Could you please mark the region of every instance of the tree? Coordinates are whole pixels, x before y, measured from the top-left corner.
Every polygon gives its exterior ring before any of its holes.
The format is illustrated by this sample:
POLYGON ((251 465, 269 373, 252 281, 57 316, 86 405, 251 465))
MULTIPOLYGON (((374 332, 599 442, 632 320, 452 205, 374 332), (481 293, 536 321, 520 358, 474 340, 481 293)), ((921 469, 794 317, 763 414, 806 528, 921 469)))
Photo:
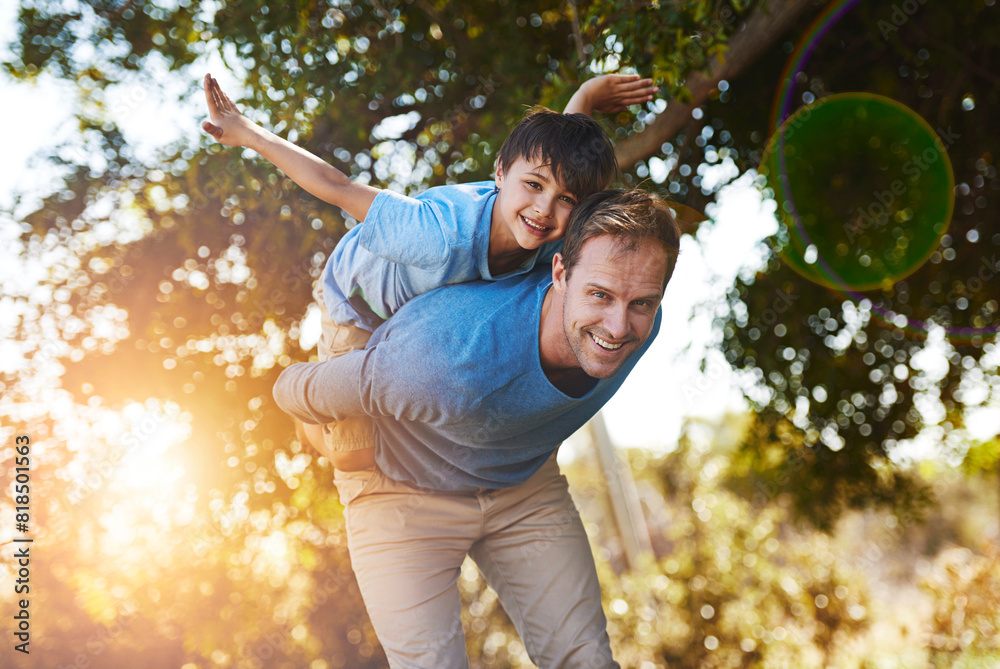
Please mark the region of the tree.
MULTIPOLYGON (((29 434, 34 446, 32 530, 39 532, 35 575, 42 612, 35 627, 36 659, 52 667, 99 657, 102 666, 168 666, 211 661, 239 667, 302 665, 314 657, 361 667, 383 663, 353 584, 328 471, 294 440, 291 426, 269 399, 279 369, 311 354, 297 345, 312 283, 348 221, 303 193, 266 163, 207 142, 195 126, 152 156, 132 140, 144 101, 164 98, 177 81, 187 82, 183 97, 201 104, 198 82, 214 56, 246 83, 241 102, 250 115, 360 179, 409 191, 440 183, 487 178, 500 142, 526 105, 540 99, 558 107, 586 74, 586 65, 617 53, 611 32, 630 24, 626 3, 543 3, 525 11, 513 3, 414 2, 241 4, 181 3, 169 6, 146 2, 24 3, 19 12, 19 32, 4 66, 8 76, 27 81, 52 78, 68 83, 80 135, 52 152, 44 166, 62 182, 37 205, 27 197, 3 218, 6 231, 14 229, 23 276, 43 272, 42 284, 4 285, 4 306, 19 315, 10 332, 22 355, 0 373, 4 432, 29 434)), ((749 6, 691 1, 661 14, 653 4, 642 8, 649 18, 682 26, 652 52, 677 91, 693 64, 667 55, 679 43, 695 56, 719 51, 749 6)))
MULTIPOLYGON (((670 171, 652 176, 678 200, 702 210, 716 193, 702 188, 702 165, 731 159, 741 170, 756 166, 770 129, 767 101, 788 55, 773 39, 802 33, 818 6, 803 2, 543 2, 528 9, 508 0, 470 4, 436 0, 261 4, 83 2, 74 8, 45 0, 22 5, 6 72, 25 81, 49 76, 72 84, 80 138, 56 151, 49 164, 63 183, 37 206, 25 200, 4 218, 7 230, 18 224, 25 272, 44 271, 43 289, 5 285, 4 301, 19 314, 11 336, 23 352, 21 365, 0 371, 5 432, 29 432, 34 442, 61 444, 37 452, 35 521, 69 552, 52 559, 50 585, 66 602, 109 561, 129 577, 113 597, 110 585, 94 587, 66 621, 86 644, 89 625, 124 617, 122 604, 134 598, 179 658, 209 658, 218 650, 235 666, 337 655, 354 667, 380 661, 347 574, 346 549, 335 542, 340 521, 326 471, 294 441, 289 424, 269 399, 279 369, 311 354, 297 343, 313 280, 349 221, 310 197, 262 161, 198 140, 196 127, 151 158, 128 140, 141 100, 167 95, 169 82, 188 81, 185 98, 201 102, 197 82, 215 56, 247 84, 241 102, 250 115, 360 179, 411 192, 441 183, 488 178, 499 143, 525 106, 538 100, 558 108, 592 68, 633 67, 656 75, 669 102, 605 120, 619 145, 627 184, 648 178, 657 163, 670 171), (72 574, 57 567, 111 535, 103 514, 136 498, 137 490, 118 486, 116 472, 133 472, 137 449, 167 430, 181 430, 166 441, 185 459, 188 515, 173 525, 147 527, 149 553, 124 557, 101 554, 72 574), (276 554, 309 566, 309 581, 288 589, 276 554), (239 619, 246 632, 213 649, 212 625, 239 619), (204 621, 191 602, 205 602, 221 613, 196 634, 183 620, 204 621), (178 558, 155 568, 141 558, 163 548, 178 558), (282 622, 258 623, 288 591, 299 597, 281 601, 282 622), (338 609, 316 599, 327 581, 336 585, 338 609), (150 592, 152 578, 177 585, 176 590, 150 592), (182 566, 183 549, 192 551, 193 567, 182 566)), ((856 6, 835 25, 809 63, 828 91, 871 89, 900 99, 936 124, 950 124, 961 137, 950 149, 961 190, 950 245, 927 269, 879 296, 892 310, 925 321, 933 315, 951 327, 992 328, 997 310, 985 284, 972 290, 979 249, 1000 243, 985 222, 997 183, 986 122, 997 93, 989 62, 996 12, 971 3, 965 13, 924 5, 896 26, 893 7, 856 6), (979 230, 979 247, 957 245, 973 226, 979 230), (968 93, 975 109, 955 117, 968 93)), ((919 348, 896 329, 865 324, 865 342, 830 350, 815 329, 832 321, 843 331, 850 301, 792 275, 775 254, 764 272, 738 281, 721 328, 729 362, 760 376, 773 395, 760 405, 764 435, 785 424, 817 461, 794 480, 805 508, 893 499, 900 488, 882 486, 890 441, 914 434, 921 422, 913 407, 917 389, 890 380, 898 398, 864 436, 850 416, 875 411, 884 383, 871 381, 867 352, 904 365, 919 348), (779 287, 797 298, 782 336, 744 328, 769 309, 779 287), (831 401, 810 404, 809 426, 790 417, 798 396, 823 384, 831 401), (849 443, 836 454, 818 445, 813 433, 835 424, 849 443)), ((986 335, 957 344, 949 372, 939 383, 953 425, 959 425, 965 359, 975 363, 988 348, 986 335)), ((49 649, 51 663, 66 663, 71 649, 49 649)), ((748 444, 747 458, 759 464, 760 442, 748 444)))
MULTIPOLYGON (((745 456, 760 468, 753 480, 796 494, 801 512, 827 526, 843 508, 882 504, 919 508, 928 496, 920 482, 894 466, 891 456, 900 442, 923 434, 938 441, 940 456, 954 459, 970 441, 961 434, 966 410, 995 404, 997 304, 991 285, 998 271, 995 254, 1000 238, 992 212, 1000 185, 990 151, 991 137, 983 123, 998 102, 998 80, 989 67, 998 17, 994 10, 968 4, 962 11, 904 4, 885 7, 858 5, 845 14, 821 40, 809 45, 811 55, 792 87, 795 97, 818 97, 841 91, 871 91, 908 105, 934 129, 954 168, 954 214, 926 262, 906 277, 892 277, 883 287, 872 290, 830 289, 804 279, 785 261, 795 234, 787 216, 769 243, 768 262, 761 271, 740 277, 729 296, 729 313, 719 320, 725 353, 733 366, 755 377, 764 392, 756 402, 760 432, 746 444, 745 456), (946 363, 937 362, 929 350, 942 350, 946 363)), ((769 70, 762 59, 740 82, 741 91, 765 82, 769 70)), ((883 193, 877 182, 860 182, 863 206, 883 193)), ((843 138, 829 137, 829 152, 836 155, 843 138)), ((762 115, 749 121, 761 139, 762 115)), ((733 137, 746 137, 728 122, 733 137)), ((873 228, 869 245, 880 243, 873 228)))

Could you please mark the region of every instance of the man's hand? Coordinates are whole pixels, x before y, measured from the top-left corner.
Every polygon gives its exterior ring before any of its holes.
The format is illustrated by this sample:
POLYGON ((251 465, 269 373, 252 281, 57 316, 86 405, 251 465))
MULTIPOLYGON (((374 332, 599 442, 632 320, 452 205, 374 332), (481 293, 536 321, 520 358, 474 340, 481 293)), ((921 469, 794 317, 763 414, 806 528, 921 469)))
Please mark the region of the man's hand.
POLYGON ((248 147, 259 127, 246 118, 221 88, 216 80, 210 75, 206 75, 203 82, 209 113, 211 120, 202 122, 202 129, 224 145, 238 147, 248 147))
POLYGON ((642 79, 636 74, 629 75, 605 74, 591 79, 583 83, 573 96, 563 113, 580 113, 589 114, 593 112, 612 113, 622 111, 629 106, 650 101, 658 90, 651 79, 642 79))

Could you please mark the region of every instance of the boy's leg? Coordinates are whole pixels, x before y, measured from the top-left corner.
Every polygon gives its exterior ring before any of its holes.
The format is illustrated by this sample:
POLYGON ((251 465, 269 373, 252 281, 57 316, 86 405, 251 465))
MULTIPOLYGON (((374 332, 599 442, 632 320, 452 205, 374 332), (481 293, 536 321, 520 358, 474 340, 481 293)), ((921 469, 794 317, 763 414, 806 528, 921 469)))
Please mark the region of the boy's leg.
POLYGON ((461 606, 457 580, 469 547, 480 535, 482 516, 475 494, 443 493, 419 489, 390 479, 375 468, 365 472, 338 472, 336 482, 344 506, 351 562, 371 621, 393 669, 468 669, 468 659, 461 619, 461 606))
MULTIPOLYGON (((312 445, 331 461, 335 468, 344 471, 356 471, 374 466, 374 430, 372 420, 366 416, 357 416, 349 419, 319 426, 303 426, 305 434, 312 445)), ((335 323, 330 316, 322 296, 322 282, 317 282, 314 295, 321 314, 321 335, 318 344, 319 361, 325 361, 364 347, 372 333, 356 326, 335 323)))
POLYGON ((311 446, 325 456, 330 457, 325 451, 325 445, 323 441, 323 436, 322 425, 310 424, 304 423, 297 418, 293 417, 297 437, 300 442, 311 446))
POLYGON ((490 493, 484 500, 486 523, 484 535, 469 552, 488 582, 496 591, 504 608, 514 623, 532 661, 539 667, 609 669, 618 667, 612 656, 597 574, 587 535, 554 456, 523 485, 490 493))

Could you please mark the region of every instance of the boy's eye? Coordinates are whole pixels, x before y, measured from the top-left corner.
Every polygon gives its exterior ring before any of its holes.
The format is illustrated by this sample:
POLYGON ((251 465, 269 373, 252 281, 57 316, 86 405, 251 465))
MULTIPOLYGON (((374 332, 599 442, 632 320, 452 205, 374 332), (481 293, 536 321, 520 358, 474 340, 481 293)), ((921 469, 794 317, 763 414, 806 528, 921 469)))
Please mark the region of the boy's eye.
POLYGON ((529 182, 525 182, 531 187, 537 189, 541 189, 541 187, 539 183, 534 181, 527 181, 529 182))
POLYGON ((567 203, 571 206, 575 206, 576 202, 572 197, 564 195, 565 196, 560 196, 562 200, 567 203))

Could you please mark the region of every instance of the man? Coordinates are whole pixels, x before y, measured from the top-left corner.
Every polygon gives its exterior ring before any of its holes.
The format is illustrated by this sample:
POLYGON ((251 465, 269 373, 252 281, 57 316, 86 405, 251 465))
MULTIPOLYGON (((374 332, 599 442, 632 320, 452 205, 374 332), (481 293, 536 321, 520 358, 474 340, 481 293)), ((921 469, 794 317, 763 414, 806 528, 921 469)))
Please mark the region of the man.
POLYGON ((561 253, 554 257, 551 273, 538 271, 504 282, 447 286, 415 298, 375 331, 366 348, 328 362, 292 365, 278 379, 274 393, 281 408, 307 423, 321 423, 363 413, 373 417, 376 431, 375 469, 336 475, 343 503, 352 562, 373 624, 393 667, 467 667, 456 581, 465 556, 471 554, 514 622, 532 660, 541 667, 613 667, 595 567, 584 530, 553 455, 560 442, 588 421, 616 391, 651 341, 659 323, 659 304, 676 260, 679 232, 667 206, 655 196, 639 191, 605 191, 591 196, 575 207, 561 253))

